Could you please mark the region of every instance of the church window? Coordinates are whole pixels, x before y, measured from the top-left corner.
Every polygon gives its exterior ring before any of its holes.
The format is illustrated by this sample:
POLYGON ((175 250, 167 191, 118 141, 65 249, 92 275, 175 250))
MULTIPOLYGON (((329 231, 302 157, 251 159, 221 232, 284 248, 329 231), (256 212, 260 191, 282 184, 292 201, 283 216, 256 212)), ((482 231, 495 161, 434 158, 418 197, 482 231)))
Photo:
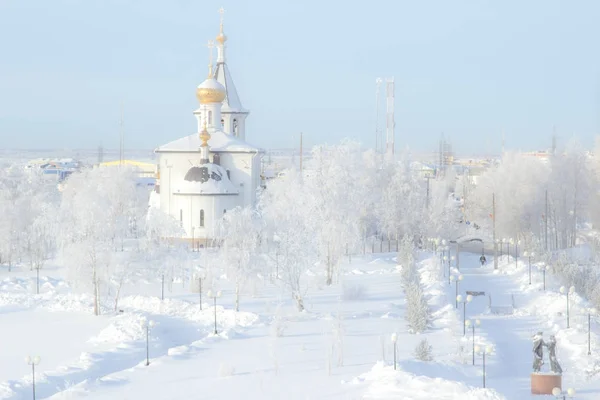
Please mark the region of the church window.
POLYGON ((220 165, 220 155, 218 154, 214 154, 213 159, 213 163, 217 165, 220 165))
POLYGON ((204 227, 205 220, 205 216, 203 208, 201 211, 200 209, 200 227, 204 227))
POLYGON ((222 117, 221 122, 221 128, 225 127, 224 126, 224 120, 222 117))
POLYGON ((238 121, 237 119, 233 119, 233 131, 236 137, 237 135, 238 137, 238 121))
POLYGON ((183 226, 183 211, 184 210, 180 209, 180 226, 183 226))
POLYGON ((212 125, 212 111, 208 111, 208 119, 207 123, 208 125, 212 125))

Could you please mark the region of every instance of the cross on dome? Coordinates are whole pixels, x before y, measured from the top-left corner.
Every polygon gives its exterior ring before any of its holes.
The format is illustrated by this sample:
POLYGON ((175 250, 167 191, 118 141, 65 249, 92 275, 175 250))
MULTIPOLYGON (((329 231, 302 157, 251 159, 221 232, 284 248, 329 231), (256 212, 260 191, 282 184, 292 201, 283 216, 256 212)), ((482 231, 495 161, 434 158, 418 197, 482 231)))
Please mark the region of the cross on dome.
POLYGON ((222 47, 227 39, 226 35, 224 33, 224 15, 225 11, 223 7, 221 7, 218 11, 220 15, 220 32, 218 36, 216 38, 217 41, 222 47))
POLYGON ((208 78, 213 78, 213 54, 214 42, 213 40, 209 40, 207 46, 209 50, 209 67, 208 78))

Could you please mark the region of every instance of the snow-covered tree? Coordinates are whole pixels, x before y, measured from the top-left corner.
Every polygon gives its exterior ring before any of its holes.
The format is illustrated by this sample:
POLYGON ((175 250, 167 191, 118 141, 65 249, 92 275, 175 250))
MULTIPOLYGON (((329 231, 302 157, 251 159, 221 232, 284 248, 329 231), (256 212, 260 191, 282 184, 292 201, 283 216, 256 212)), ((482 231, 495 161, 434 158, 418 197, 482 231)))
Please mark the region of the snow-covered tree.
POLYGON ((224 215, 217 228, 217 236, 221 242, 219 255, 227 273, 228 278, 232 280, 235 284, 235 309, 239 312, 240 297, 240 293, 247 281, 257 277, 258 270, 260 266, 258 254, 259 242, 260 239, 259 234, 261 230, 259 226, 261 222, 258 215, 255 211, 248 207, 242 208, 238 207, 230 210, 224 215))
POLYGON ((266 255, 277 277, 290 291, 299 311, 304 311, 304 294, 307 290, 306 273, 317 262, 317 243, 304 209, 300 205, 296 206, 297 196, 302 196, 302 184, 295 171, 291 171, 287 178, 271 185, 261 198, 260 208, 262 217, 264 221, 263 240, 266 244, 266 255))

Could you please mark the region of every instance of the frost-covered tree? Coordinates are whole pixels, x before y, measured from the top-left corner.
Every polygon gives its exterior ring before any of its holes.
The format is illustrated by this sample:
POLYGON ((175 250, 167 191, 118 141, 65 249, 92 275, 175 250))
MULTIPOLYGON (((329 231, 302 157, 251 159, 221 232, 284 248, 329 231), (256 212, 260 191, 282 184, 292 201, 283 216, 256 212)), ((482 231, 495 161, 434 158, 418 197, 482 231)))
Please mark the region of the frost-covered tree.
POLYGON ((360 178, 365 169, 361 147, 357 142, 347 140, 336 146, 317 146, 313 148, 311 160, 307 164, 307 172, 302 181, 303 189, 302 204, 298 204, 303 210, 310 228, 314 233, 317 239, 318 253, 322 263, 325 267, 326 284, 331 285, 335 276, 339 273, 339 268, 342 257, 351 249, 357 248, 362 241, 364 233, 364 218, 365 212, 361 204, 364 199, 359 183, 364 181, 360 178))
POLYGON ((406 302, 405 317, 410 333, 421 333, 427 328, 429 315, 428 305, 424 295, 423 289, 420 283, 416 281, 414 281, 408 285, 405 290, 405 296, 406 302))
POLYGON ((101 297, 103 293, 111 295, 113 282, 120 282, 114 276, 121 277, 123 273, 120 269, 123 265, 115 255, 115 238, 120 239, 133 233, 123 228, 120 221, 127 218, 132 209, 141 209, 140 203, 148 200, 134 194, 136 185, 134 177, 128 169, 87 169, 73 175, 67 180, 62 195, 60 215, 63 225, 60 234, 60 242, 64 261, 69 271, 69 278, 74 286, 90 291, 93 295, 95 315, 100 313, 101 297), (123 195, 115 195, 120 189, 123 195), (100 288, 105 287, 105 292, 100 288))
POLYGON ((287 178, 271 185, 261 198, 260 208, 262 217, 264 221, 263 239, 266 245, 266 256, 279 281, 289 290, 298 310, 303 311, 305 307, 304 302, 304 295, 307 289, 306 273, 317 261, 317 251, 318 247, 312 230, 302 207, 294 205, 297 196, 302 196, 301 182, 295 171, 291 171, 287 178))
POLYGON ((240 294, 242 289, 249 279, 256 279, 260 266, 258 253, 260 238, 260 227, 261 221, 256 211, 248 207, 242 208, 238 207, 227 212, 219 223, 217 229, 217 236, 221 243, 219 257, 223 264, 227 273, 228 278, 234 282, 235 286, 235 309, 239 312, 240 294))
POLYGON ((415 348, 414 355, 417 360, 428 362, 433 360, 432 347, 428 342, 427 339, 422 339, 415 348))

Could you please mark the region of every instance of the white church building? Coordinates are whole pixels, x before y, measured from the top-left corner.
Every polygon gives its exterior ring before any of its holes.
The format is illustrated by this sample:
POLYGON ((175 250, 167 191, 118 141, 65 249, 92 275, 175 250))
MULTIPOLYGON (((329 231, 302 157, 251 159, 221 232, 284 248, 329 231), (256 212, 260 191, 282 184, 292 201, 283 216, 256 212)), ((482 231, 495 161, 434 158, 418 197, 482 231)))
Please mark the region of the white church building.
MULTIPOLYGON (((246 142, 246 119, 250 112, 242 106, 226 62, 225 51, 227 38, 223 30, 223 12, 221 8, 221 18, 220 33, 216 38, 218 54, 217 63, 214 69, 211 55, 208 78, 195 89, 199 107, 193 113, 197 121, 197 133, 183 137, 158 147, 154 152, 158 155, 157 176, 157 186, 151 197, 151 206, 156 207, 178 220, 185 231, 186 238, 196 241, 204 241, 213 237, 216 225, 226 211, 239 206, 255 206, 257 190, 261 184, 261 159, 265 151, 246 142)), ((212 41, 208 44, 212 52, 212 41)))

